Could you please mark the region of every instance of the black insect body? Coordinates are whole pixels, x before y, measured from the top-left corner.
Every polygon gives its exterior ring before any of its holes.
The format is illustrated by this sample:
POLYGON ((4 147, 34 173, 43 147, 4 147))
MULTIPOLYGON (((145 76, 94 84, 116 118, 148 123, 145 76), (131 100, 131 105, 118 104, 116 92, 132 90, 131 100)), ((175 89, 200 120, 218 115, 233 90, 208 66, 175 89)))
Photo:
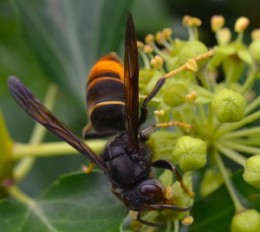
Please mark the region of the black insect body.
POLYGON ((116 137, 114 141, 109 144, 106 148, 102 156, 104 161, 105 166, 108 171, 107 175, 109 176, 112 182, 118 187, 128 189, 126 188, 130 188, 137 183, 149 177, 151 170, 151 153, 144 144, 140 144, 140 149, 134 153, 130 150, 128 150, 127 141, 128 143, 127 134, 123 133, 116 137))
POLYGON ((181 208, 171 205, 164 205, 165 200, 164 195, 164 189, 160 182, 153 178, 151 170, 152 165, 163 168, 167 168, 174 172, 174 166, 163 160, 159 160, 153 163, 151 160, 151 153, 142 140, 139 140, 139 149, 136 151, 129 150, 127 134, 123 133, 118 136, 106 148, 102 156, 103 158, 105 169, 107 172, 107 176, 111 179, 113 193, 121 200, 122 200, 129 209, 140 212, 146 210, 151 210, 169 208, 176 210, 185 211, 189 208, 181 208))
MULTIPOLYGON (((139 72, 138 57, 134 26, 131 14, 127 16, 126 32, 124 70, 124 81, 117 80, 124 89, 124 101, 120 98, 119 100, 111 99, 105 102, 98 101, 90 95, 90 98, 93 103, 90 109, 91 113, 97 110, 104 109, 103 106, 109 107, 113 103, 116 108, 121 107, 120 117, 124 126, 116 129, 113 132, 122 130, 106 148, 101 156, 97 156, 89 147, 63 124, 43 105, 33 95, 16 77, 10 77, 8 80, 9 89, 14 98, 23 109, 33 118, 52 132, 68 143, 105 172, 112 184, 112 192, 130 209, 138 212, 137 217, 138 220, 149 225, 155 224, 141 220, 141 212, 148 210, 158 210, 169 209, 181 211, 188 211, 190 207, 184 208, 166 203, 164 188, 152 173, 152 167, 167 169, 174 172, 184 191, 189 194, 190 192, 184 184, 180 175, 172 164, 164 160, 158 160, 152 163, 151 154, 145 143, 147 136, 147 131, 152 130, 153 126, 150 129, 139 132, 139 127, 145 121, 147 113, 146 105, 159 90, 164 82, 163 78, 160 79, 152 92, 147 96, 142 105, 140 119, 138 112, 138 76, 139 72)), ((109 74, 105 81, 113 81, 113 75, 109 74)), ((94 84, 98 84, 98 80, 95 79, 94 84)), ((98 72, 95 69, 95 76, 98 72)), ((95 126, 99 123, 95 121, 95 126)))

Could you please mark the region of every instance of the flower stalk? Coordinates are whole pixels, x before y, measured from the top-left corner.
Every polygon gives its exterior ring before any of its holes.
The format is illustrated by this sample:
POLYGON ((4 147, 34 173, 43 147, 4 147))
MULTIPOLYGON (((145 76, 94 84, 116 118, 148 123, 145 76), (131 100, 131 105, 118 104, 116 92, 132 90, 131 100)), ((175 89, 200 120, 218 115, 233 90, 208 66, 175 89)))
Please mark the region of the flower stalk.
MULTIPOLYGON (((25 158, 29 158, 46 157, 50 156, 71 155, 75 155, 79 153, 73 148, 65 142, 46 142, 48 143, 32 144, 27 144, 17 143, 14 145, 13 156, 14 160, 22 160, 25 158)), ((102 152, 103 149, 107 141, 103 140, 94 140, 92 141, 88 141, 88 146, 90 146, 94 151, 98 153, 102 152)))
POLYGON ((225 167, 223 162, 221 158, 219 153, 217 151, 213 151, 213 156, 215 159, 217 165, 224 179, 224 182, 226 186, 230 196, 233 202, 236 212, 240 212, 245 209, 244 208, 244 207, 239 200, 238 195, 237 197, 236 191, 233 186, 232 182, 231 182, 225 167))

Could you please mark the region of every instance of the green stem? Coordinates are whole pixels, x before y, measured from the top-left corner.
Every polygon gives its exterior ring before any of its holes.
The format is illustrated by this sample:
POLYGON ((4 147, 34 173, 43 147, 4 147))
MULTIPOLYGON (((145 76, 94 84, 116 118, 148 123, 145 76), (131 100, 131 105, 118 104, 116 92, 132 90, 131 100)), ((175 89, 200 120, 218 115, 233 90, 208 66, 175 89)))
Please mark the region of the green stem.
POLYGON ((18 201, 25 204, 29 206, 33 206, 35 204, 34 200, 27 195, 21 191, 17 185, 12 185, 11 187, 7 188, 7 190, 10 196, 11 196, 18 201))
POLYGON ((199 40, 199 34, 198 27, 196 26, 193 27, 193 32, 194 36, 193 39, 195 40, 199 40))
MULTIPOLYGON (((25 177, 33 165, 35 160, 33 157, 25 157, 25 159, 21 160, 16 166, 14 170, 14 176, 17 181, 18 181, 25 177)), ((40 143, 43 139, 46 133, 46 129, 42 126, 40 124, 36 123, 33 130, 29 143, 30 144, 36 144, 40 143)), ((44 101, 44 106, 45 104, 47 108, 52 109, 57 95, 58 91, 57 85, 51 84, 48 89, 47 92, 46 97, 44 101)))
POLYGON ((256 69, 253 67, 250 71, 245 82, 242 87, 241 93, 244 94, 251 89, 253 85, 256 78, 256 73, 257 75, 256 69))
POLYGON ((254 136, 243 139, 236 139, 232 140, 234 143, 247 145, 252 146, 260 147, 260 142, 259 140, 260 134, 257 134, 254 136))
POLYGON ((179 232, 180 227, 179 229, 180 226, 179 225, 179 220, 174 220, 174 232, 179 232))
POLYGON ((209 120, 205 113, 205 110, 204 105, 200 104, 198 104, 197 107, 198 109, 198 113, 200 114, 198 114, 201 121, 201 122, 205 122, 209 120))
POLYGON ((202 70, 202 71, 197 72, 197 75, 202 84, 202 85, 205 89, 210 90, 210 86, 209 82, 207 78, 207 74, 203 72, 206 70, 202 70))
POLYGON ((169 51, 171 52, 173 48, 172 44, 168 43, 165 39, 162 43, 165 48, 169 51))
POLYGON ((189 41, 198 40, 199 40, 199 35, 198 28, 195 26, 188 26, 187 29, 188 27, 189 41))
POLYGON ((193 122, 195 130, 196 130, 196 134, 202 135, 202 137, 205 133, 205 129, 204 131, 205 125, 203 122, 203 121, 200 120, 201 116, 200 118, 201 115, 196 115, 198 116, 194 117, 194 122, 193 122))
POLYGON ((237 35, 237 37, 235 41, 238 43, 243 43, 243 37, 244 33, 243 32, 239 32, 237 35))
POLYGON ((213 154, 216 161, 218 167, 222 175, 226 186, 232 200, 235 207, 236 212, 241 212, 244 208, 242 204, 240 202, 235 190, 229 177, 227 171, 221 158, 219 153, 216 151, 214 151, 213 154))
POLYGON ((189 41, 193 41, 195 38, 194 37, 194 33, 192 28, 188 26, 187 29, 188 29, 188 33, 189 41))
POLYGON ((220 37, 221 33, 220 32, 219 34, 220 30, 217 30, 215 33, 215 37, 218 45, 219 45, 223 44, 221 43, 222 39, 221 41, 221 35, 220 37))
POLYGON ((225 124, 222 125, 216 133, 215 136, 216 137, 218 138, 223 136, 225 134, 229 132, 237 129, 260 118, 260 111, 258 112, 256 112, 248 116, 247 116, 240 121, 235 123, 225 124))
POLYGON ((260 148, 257 148, 241 144, 236 143, 229 141, 223 141, 222 139, 221 143, 225 146, 235 150, 237 150, 245 153, 254 154, 252 155, 260 153, 260 148))
POLYGON ((143 63, 145 69, 151 69, 151 67, 149 59, 145 53, 140 49, 139 50, 139 54, 141 55, 143 63))
POLYGON ((235 71, 237 67, 232 63, 231 63, 228 68, 225 80, 227 86, 228 88, 231 84, 232 82, 233 84, 235 77, 234 79, 235 73, 235 71))
POLYGON ((153 47, 154 52, 163 58, 163 60, 167 60, 171 58, 171 57, 164 52, 159 49, 155 44, 152 44, 152 49, 153 47))
POLYGON ((221 153, 230 159, 237 163, 243 167, 245 166, 246 158, 244 157, 238 152, 234 150, 230 149, 226 147, 220 143, 216 143, 215 146, 221 153))
POLYGON ((255 134, 260 134, 260 127, 256 127, 252 128, 248 128, 236 131, 226 134, 221 138, 223 138, 227 139, 227 138, 231 139, 229 138, 240 138, 244 136, 251 136, 255 134))
MULTIPOLYGON (((65 142, 48 142, 50 143, 36 144, 32 144, 30 145, 26 144, 22 144, 16 143, 14 147, 14 155, 13 153, 14 160, 17 160, 22 159, 26 157, 34 157, 32 158, 41 157, 51 156, 58 155, 56 156, 63 155, 69 155, 78 154, 78 151, 73 148, 68 144, 65 142)), ((103 150, 106 143, 106 141, 102 140, 94 140, 88 142, 88 146, 92 149, 97 153, 99 153, 103 150)))
POLYGON ((211 135, 215 134, 216 128, 220 127, 219 126, 219 122, 215 119, 214 114, 212 108, 210 104, 208 104, 208 115, 207 122, 208 120, 207 126, 208 127, 206 127, 209 132, 213 134, 211 135))
POLYGON ((260 107, 260 96, 259 96, 252 101, 252 102, 247 105, 246 109, 246 113, 247 115, 253 111, 257 108, 260 107))

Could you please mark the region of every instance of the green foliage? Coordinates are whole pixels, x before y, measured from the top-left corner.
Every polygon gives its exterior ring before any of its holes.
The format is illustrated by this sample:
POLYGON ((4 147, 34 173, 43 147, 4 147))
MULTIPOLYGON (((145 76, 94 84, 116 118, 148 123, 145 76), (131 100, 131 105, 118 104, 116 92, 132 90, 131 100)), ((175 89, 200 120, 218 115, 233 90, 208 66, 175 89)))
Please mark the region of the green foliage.
POLYGON ((19 21, 29 46, 42 69, 45 75, 51 80, 57 83, 82 101, 87 73, 91 65, 97 58, 111 51, 117 51, 123 37, 124 15, 132 1, 112 1, 108 2, 104 0, 94 1, 96 0, 85 1, 81 0, 71 1, 43 1, 36 3, 30 0, 25 1, 19 0, 11 0, 12 3, 19 17, 19 21))
MULTIPOLYGON (((192 215, 194 216, 194 220, 199 223, 195 223, 191 226, 189 231, 193 232, 206 231, 212 232, 225 231, 230 231, 230 223, 235 210, 234 210, 231 199, 228 195, 227 189, 223 185, 216 191, 204 198, 202 197, 196 200, 194 206, 192 210, 192 215)), ((251 187, 243 181, 242 176, 242 172, 240 171, 232 175, 232 180, 237 189, 243 196, 243 200, 246 205, 250 205, 255 207, 259 210, 260 204, 260 191, 252 187, 251 187)))
MULTIPOLYGON (((169 203, 184 207, 192 206, 192 210, 184 213, 168 211, 154 211, 141 214, 146 221, 158 221, 166 224, 159 228, 138 224, 132 211, 126 218, 127 209, 112 194, 107 179, 103 173, 95 171, 88 175, 76 173, 60 177, 37 197, 28 197, 31 190, 37 188, 44 189, 41 177, 49 184, 49 175, 51 171, 58 172, 78 169, 79 164, 72 165, 71 159, 66 161, 52 158, 41 160, 35 163, 36 157, 75 154, 65 143, 43 143, 45 132, 36 126, 28 143, 21 144, 13 139, 26 140, 31 129, 30 119, 24 119, 22 113, 17 117, 10 98, 6 93, 6 76, 14 74, 20 77, 32 87, 41 98, 46 92, 46 82, 54 82, 61 88, 63 103, 58 105, 58 115, 64 118, 73 116, 76 122, 81 117, 75 106, 83 107, 86 76, 91 66, 100 56, 112 51, 122 53, 122 42, 126 15, 132 1, 100 0, 59 0, 55 1, 11 0, 13 8, 9 12, 10 19, 0 16, 0 23, 8 26, 1 30, 0 49, 2 56, 0 67, 0 102, 5 114, 11 137, 7 134, 4 118, 0 118, 1 155, 0 160, 0 198, 4 198, 8 193, 15 201, 4 199, 0 201, 0 231, 62 231, 144 231, 173 231, 186 230, 194 232, 205 231, 229 231, 232 218, 242 211, 252 209, 259 214, 260 206, 260 198, 259 191, 246 183, 243 179, 240 171, 232 175, 238 164, 240 169, 247 168, 246 164, 247 156, 257 157, 260 152, 259 138, 260 130, 256 125, 260 117, 259 111, 260 99, 256 93, 255 88, 259 74, 259 39, 255 39, 249 46, 243 41, 244 31, 248 25, 245 17, 236 26, 237 38, 232 41, 231 30, 224 28, 224 18, 217 18, 216 25, 211 25, 217 41, 213 54, 200 39, 198 27, 201 23, 200 19, 187 16, 182 23, 188 28, 189 40, 179 40, 169 28, 159 32, 139 47, 140 59, 143 65, 140 71, 140 96, 141 100, 151 91, 159 78, 163 76, 168 77, 165 85, 148 106, 156 110, 154 120, 160 123, 167 123, 174 118, 175 123, 169 124, 178 128, 161 129, 151 134, 148 144, 153 152, 153 159, 175 160, 178 167, 190 172, 183 173, 184 181, 190 191, 185 192, 169 171, 158 172, 159 179, 165 187, 169 203), (233 106, 225 105, 223 110, 223 93, 219 95, 220 100, 215 98, 222 88, 231 93, 233 106), (175 146, 179 138, 191 138, 187 140, 178 155, 175 146), (185 220, 191 215, 195 221, 188 229, 185 225, 185 220), (191 150, 193 156, 186 166, 181 163, 181 158, 186 159, 191 150), (25 182, 20 182, 33 166, 32 173, 25 182), (218 120, 218 111, 224 112, 224 120, 218 120), (48 163, 41 169, 36 163, 48 163), (36 182, 31 182, 31 176, 36 176, 36 182), (191 198, 193 190, 196 194, 195 199, 191 198), (179 222, 184 218, 183 225, 179 222)), ((259 172, 255 169, 257 162, 250 163, 249 171, 254 170, 248 181, 259 187, 259 172)), ((92 141, 87 143, 100 154, 104 146, 105 141, 92 141)), ((148 18, 157 21, 163 21, 151 13, 148 18)), ((160 10, 157 3, 148 9, 160 10)), ((55 99, 47 93, 51 102, 55 99)), ((83 127, 80 122, 78 132, 83 127)), ((147 20, 150 27, 154 24, 147 20)))
POLYGON ((84 174, 71 174, 63 176, 54 182, 51 186, 47 188, 43 194, 34 200, 32 204, 27 205, 16 202, 10 202, 4 199, 0 203, 0 226, 2 232, 19 231, 64 231, 83 231, 81 232, 93 231, 93 227, 98 232, 108 231, 111 232, 117 232, 121 222, 125 216, 126 210, 120 202, 109 191, 107 180, 103 174, 99 172, 95 172, 88 175, 84 174))

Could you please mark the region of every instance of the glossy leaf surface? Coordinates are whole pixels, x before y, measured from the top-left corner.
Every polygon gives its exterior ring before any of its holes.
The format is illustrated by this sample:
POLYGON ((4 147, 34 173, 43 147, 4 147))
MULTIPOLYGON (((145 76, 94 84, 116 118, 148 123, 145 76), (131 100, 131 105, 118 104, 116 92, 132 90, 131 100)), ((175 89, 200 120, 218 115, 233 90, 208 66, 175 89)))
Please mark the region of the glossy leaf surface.
MULTIPOLYGON (((207 197, 196 201, 192 211, 192 215, 194 218, 194 224, 190 228, 189 232, 194 232, 205 231, 209 232, 230 231, 230 223, 235 211, 230 197, 225 186, 223 184, 219 189, 207 197)), ((242 175, 242 170, 233 175, 232 180, 237 189, 241 194, 241 198, 245 206, 254 208, 260 211, 260 191, 250 186, 243 180, 242 175)))
POLYGON ((35 200, 35 205, 31 207, 16 202, 4 201, 0 202, 0 224, 1 232, 20 231, 30 231, 53 232, 60 231, 64 232, 69 231, 85 232, 92 231, 101 232, 106 231, 111 232, 115 232, 119 231, 120 224, 125 216, 127 211, 123 204, 117 200, 110 190, 107 179, 102 172, 95 172, 88 175, 84 174, 72 174, 61 177, 50 186, 44 194, 35 200))

